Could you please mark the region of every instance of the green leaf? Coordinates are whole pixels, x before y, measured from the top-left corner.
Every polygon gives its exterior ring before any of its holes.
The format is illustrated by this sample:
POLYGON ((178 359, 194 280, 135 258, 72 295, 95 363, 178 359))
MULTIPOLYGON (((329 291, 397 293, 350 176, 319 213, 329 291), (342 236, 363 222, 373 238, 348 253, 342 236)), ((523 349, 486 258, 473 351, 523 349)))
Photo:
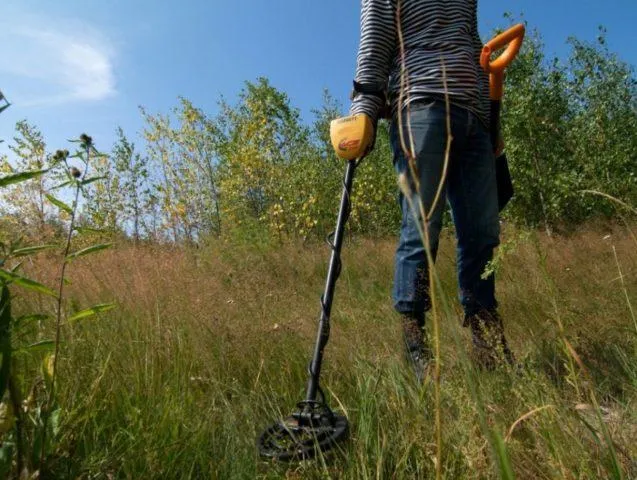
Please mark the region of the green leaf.
POLYGON ((49 351, 55 348, 55 340, 43 340, 38 342, 37 342, 25 347, 16 350, 12 353, 17 354, 34 353, 44 351, 49 351))
POLYGON ((10 325, 12 317, 11 314, 11 306, 10 291, 4 284, 0 289, 0 332, 5 332, 9 330, 10 325))
POLYGON ((41 293, 57 298, 57 294, 49 288, 35 281, 4 270, 0 268, 0 278, 8 282, 13 283, 24 288, 41 293))
POLYGON ((51 188, 54 190, 62 188, 72 184, 75 183, 75 180, 68 180, 70 181, 63 182, 63 183, 53 187, 51 188))
POLYGON ((94 177, 84 180, 80 182, 80 185, 84 186, 100 180, 106 179, 108 177, 104 176, 100 176, 98 177, 94 177))
POLYGON ((60 200, 56 198, 49 194, 46 194, 46 198, 53 204, 60 209, 70 214, 73 214, 73 210, 71 207, 60 200))
POLYGON ((28 315, 23 315, 15 319, 14 322, 15 327, 22 325, 22 324, 36 321, 41 322, 49 319, 51 316, 44 314, 32 314, 28 315))
POLYGON ((40 245, 42 246, 37 246, 21 248, 13 251, 12 254, 17 257, 30 255, 36 253, 46 250, 53 249, 57 247, 57 245, 40 245))
POLYGON ((48 418, 48 426, 51 432, 50 439, 52 440, 56 438, 59 433, 60 429, 60 419, 62 411, 59 407, 52 412, 48 418))
POLYGON ((79 257, 83 256, 99 251, 109 248, 114 244, 110 243, 106 243, 104 244, 100 244, 91 246, 70 254, 66 258, 67 261, 71 261, 79 257))
POLYGON ((105 312, 111 310, 116 307, 114 303, 109 303, 105 304, 99 304, 87 309, 82 310, 76 313, 69 318, 68 321, 72 322, 95 315, 96 314, 105 312))
POLYGON ((4 396, 6 389, 7 391, 10 372, 11 364, 11 346, 8 340, 8 335, 7 338, 0 341, 0 394, 4 396))
POLYGON ((501 436, 497 432, 493 432, 494 440, 495 444, 494 446, 499 468, 500 478, 507 480, 509 479, 513 480, 515 478, 509 457, 508 453, 507 448, 501 436))
POLYGON ((11 269, 11 273, 15 273, 19 270, 23 263, 24 262, 19 262, 11 269))
POLYGON ((12 460, 13 462, 13 456, 14 444, 10 442, 6 441, 0 445, 0 478, 9 478, 9 476, 13 467, 12 460))
POLYGON ((22 172, 5 176, 0 178, 0 187, 5 187, 14 184, 29 180, 37 177, 47 172, 48 169, 43 170, 22 172))

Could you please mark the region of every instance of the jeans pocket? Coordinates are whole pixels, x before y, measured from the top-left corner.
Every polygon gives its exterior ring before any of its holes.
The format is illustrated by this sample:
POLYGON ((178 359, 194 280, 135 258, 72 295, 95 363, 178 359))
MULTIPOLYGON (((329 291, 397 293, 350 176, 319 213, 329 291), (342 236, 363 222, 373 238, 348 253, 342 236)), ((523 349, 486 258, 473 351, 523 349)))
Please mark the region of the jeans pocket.
POLYGON ((437 107, 441 107, 444 108, 444 104, 441 100, 434 97, 427 97, 423 98, 420 98, 409 103, 409 108, 410 112, 415 112, 423 110, 430 110, 437 107))

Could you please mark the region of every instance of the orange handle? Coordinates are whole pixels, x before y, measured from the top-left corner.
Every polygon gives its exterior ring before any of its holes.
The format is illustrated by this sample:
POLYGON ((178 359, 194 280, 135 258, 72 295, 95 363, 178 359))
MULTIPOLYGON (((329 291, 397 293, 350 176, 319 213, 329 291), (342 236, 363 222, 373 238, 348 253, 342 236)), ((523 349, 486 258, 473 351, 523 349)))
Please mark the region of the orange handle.
POLYGON ((485 72, 490 73, 490 96, 492 100, 500 100, 503 94, 504 70, 516 57, 522 45, 525 33, 525 26, 522 24, 518 24, 489 41, 483 48, 481 54, 480 63, 485 72), (496 59, 491 61, 491 53, 505 47, 505 51, 496 59))

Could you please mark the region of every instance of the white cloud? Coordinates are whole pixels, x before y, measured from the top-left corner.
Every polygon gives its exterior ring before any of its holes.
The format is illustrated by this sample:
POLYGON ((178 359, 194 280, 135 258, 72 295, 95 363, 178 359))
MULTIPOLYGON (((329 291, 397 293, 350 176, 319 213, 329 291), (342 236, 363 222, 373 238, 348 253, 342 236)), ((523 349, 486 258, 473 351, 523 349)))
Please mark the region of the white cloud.
POLYGON ((74 102, 99 101, 110 97, 116 94, 116 83, 113 64, 114 51, 110 41, 87 25, 76 21, 45 24, 35 18, 10 23, 0 22, 0 73, 4 78, 2 87, 12 102, 23 107, 56 105, 74 102), (8 80, 11 84, 11 90, 6 84, 8 80))

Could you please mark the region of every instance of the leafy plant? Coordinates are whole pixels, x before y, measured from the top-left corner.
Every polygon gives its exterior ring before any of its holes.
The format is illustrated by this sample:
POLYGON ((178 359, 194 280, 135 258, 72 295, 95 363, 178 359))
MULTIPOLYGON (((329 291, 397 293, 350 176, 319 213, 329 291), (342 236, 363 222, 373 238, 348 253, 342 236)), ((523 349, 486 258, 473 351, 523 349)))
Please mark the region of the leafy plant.
MULTIPOLYGON (((0 178, 0 186, 4 188, 37 179, 53 169, 61 165, 66 173, 64 181, 58 188, 69 186, 73 188, 73 203, 69 205, 59 198, 43 190, 40 195, 69 218, 57 291, 50 288, 20 273, 21 265, 19 259, 56 248, 56 245, 25 246, 18 242, 1 243, 2 255, 0 259, 0 350, 2 363, 0 367, 0 399, 3 442, 0 448, 0 473, 9 476, 14 468, 18 476, 28 475, 35 470, 43 473, 45 458, 55 450, 55 439, 58 433, 63 411, 56 397, 57 368, 61 342, 61 329, 64 316, 64 287, 67 281, 66 268, 71 261, 88 254, 108 248, 108 244, 93 245, 71 253, 72 239, 77 232, 76 223, 80 193, 96 179, 87 177, 93 157, 102 156, 95 149, 89 136, 82 135, 78 141, 80 148, 71 158, 67 151, 59 151, 51 157, 51 167, 33 171, 13 172, 0 178), (52 318, 46 314, 32 314, 13 317, 11 309, 11 286, 18 287, 55 298, 55 339, 41 339, 26 346, 13 344, 12 337, 22 338, 23 330, 36 321, 41 325, 52 318), (37 381, 30 387, 28 397, 25 401, 21 382, 22 375, 17 369, 16 359, 26 354, 30 356, 44 352, 42 364, 42 384, 37 381), (80 162, 82 171, 69 162, 72 157, 80 162), (8 392, 8 402, 4 402, 5 392, 8 392)), ((75 313, 67 318, 67 322, 74 322, 112 309, 114 304, 100 304, 75 313)))

